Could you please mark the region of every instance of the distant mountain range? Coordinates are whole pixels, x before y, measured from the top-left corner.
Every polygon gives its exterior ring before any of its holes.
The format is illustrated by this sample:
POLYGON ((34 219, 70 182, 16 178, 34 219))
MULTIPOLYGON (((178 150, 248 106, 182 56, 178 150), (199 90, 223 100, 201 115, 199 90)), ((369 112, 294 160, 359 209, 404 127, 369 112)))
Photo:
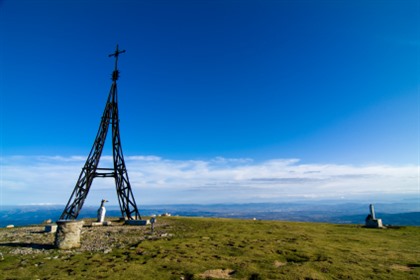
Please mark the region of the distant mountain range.
MULTIPOLYGON (((158 205, 138 206, 142 216, 158 215, 164 213, 171 213, 172 215, 229 218, 272 220, 303 221, 308 222, 321 222, 343 224, 364 224, 365 217, 369 214, 369 204, 355 203, 313 202, 299 202, 295 203, 260 203, 238 204, 223 204, 201 205, 192 204, 174 205, 158 205)), ((64 205, 47 205, 37 206, 0 206, 0 228, 10 224, 17 226, 22 226, 41 223, 45 220, 50 219, 54 221, 58 220, 64 208, 64 205)), ((405 202, 400 203, 392 203, 376 204, 375 207, 377 217, 382 219, 385 225, 406 226, 420 226, 420 211, 418 203, 414 202, 405 202)), ((85 206, 80 213, 79 218, 96 218, 97 207, 85 206)), ((121 214, 118 206, 107 206, 107 217, 119 217, 121 214)))

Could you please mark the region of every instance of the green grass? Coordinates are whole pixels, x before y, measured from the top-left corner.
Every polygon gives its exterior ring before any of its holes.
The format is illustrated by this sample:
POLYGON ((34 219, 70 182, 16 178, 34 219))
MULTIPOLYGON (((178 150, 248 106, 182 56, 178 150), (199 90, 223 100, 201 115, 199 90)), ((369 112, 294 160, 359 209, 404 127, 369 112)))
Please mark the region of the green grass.
MULTIPOLYGON (((124 248, 114 249, 108 254, 96 252, 67 252, 51 249, 45 254, 18 256, 4 253, 5 260, 0 261, 0 279, 119 279, 202 279, 199 275, 209 270, 229 269, 231 279, 420 279, 420 227, 406 227, 391 229, 368 229, 355 225, 340 225, 317 223, 306 223, 267 221, 251 221, 245 220, 172 217, 158 219, 157 232, 173 233, 173 236, 153 239, 133 238, 133 244, 124 248), (166 221, 164 226, 158 227, 161 221, 166 221)), ((6 252, 8 248, 0 241, 0 252, 6 252)))

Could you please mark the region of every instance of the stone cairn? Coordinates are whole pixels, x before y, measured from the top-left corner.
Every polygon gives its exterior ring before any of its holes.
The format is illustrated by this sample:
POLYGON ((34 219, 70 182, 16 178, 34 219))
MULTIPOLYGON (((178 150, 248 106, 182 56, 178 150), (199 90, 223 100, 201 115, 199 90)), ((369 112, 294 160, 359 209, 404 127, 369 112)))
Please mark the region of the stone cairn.
POLYGON ((59 249, 68 250, 66 249, 80 248, 80 234, 84 223, 83 221, 65 220, 58 220, 57 223, 57 229, 55 237, 55 247, 59 249))

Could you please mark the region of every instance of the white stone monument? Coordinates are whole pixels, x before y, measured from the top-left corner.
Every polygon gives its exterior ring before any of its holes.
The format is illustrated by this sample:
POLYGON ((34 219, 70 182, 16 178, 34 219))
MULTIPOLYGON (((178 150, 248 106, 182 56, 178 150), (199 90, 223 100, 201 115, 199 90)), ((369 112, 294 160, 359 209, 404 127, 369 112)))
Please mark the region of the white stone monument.
POLYGON ((97 212, 97 220, 96 222, 92 222, 91 226, 109 226, 111 225, 111 221, 105 221, 106 208, 105 208, 104 204, 109 201, 102 199, 101 204, 97 212))
POLYGON ((108 201, 104 199, 102 199, 100 207, 97 212, 97 222, 103 223, 105 220, 106 209, 104 205, 106 201, 107 203, 108 201))

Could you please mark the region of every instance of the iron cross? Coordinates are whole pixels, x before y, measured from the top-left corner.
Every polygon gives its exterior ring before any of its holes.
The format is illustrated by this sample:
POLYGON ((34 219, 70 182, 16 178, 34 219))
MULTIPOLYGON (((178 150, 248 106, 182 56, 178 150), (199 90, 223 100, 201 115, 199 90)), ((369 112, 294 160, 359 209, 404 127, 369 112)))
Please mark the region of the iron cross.
POLYGON ((118 59, 119 54, 127 52, 125 51, 127 50, 122 50, 120 51, 117 43, 116 49, 114 53, 109 55, 109 57, 110 57, 114 56, 115 58, 115 67, 113 75, 113 80, 117 80, 118 78, 118 71, 117 67, 118 59))

